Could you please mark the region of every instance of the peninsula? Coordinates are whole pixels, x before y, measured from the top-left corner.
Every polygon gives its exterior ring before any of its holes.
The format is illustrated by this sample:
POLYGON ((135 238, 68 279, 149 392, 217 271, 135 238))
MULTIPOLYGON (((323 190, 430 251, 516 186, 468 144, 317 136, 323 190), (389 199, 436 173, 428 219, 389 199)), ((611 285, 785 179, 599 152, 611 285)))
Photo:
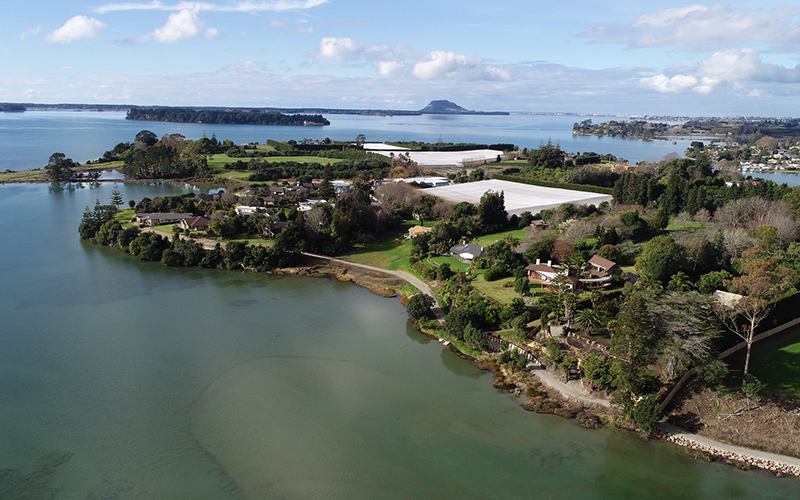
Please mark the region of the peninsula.
MULTIPOLYGON (((551 143, 524 153, 524 161, 510 159, 453 172, 433 189, 408 177, 409 173, 434 175, 401 155, 389 159, 351 145, 279 143, 248 149, 207 138, 180 145, 181 151, 194 153, 181 168, 195 176, 227 175, 232 187, 221 193, 133 200, 120 212, 121 198, 86 211, 79 230, 84 238, 166 266, 220 268, 272 273, 324 273, 361 284, 382 295, 401 294, 418 328, 494 372, 496 387, 527 397, 525 409, 573 417, 589 428, 608 422, 684 444, 702 442, 697 448, 707 452, 721 449, 675 432, 667 423, 731 444, 800 458, 799 437, 784 407, 799 394, 793 359, 769 356, 778 349, 797 349, 800 337, 787 327, 798 323, 798 220, 800 189, 768 182, 729 182, 697 150, 662 165, 622 165, 597 154, 572 156, 551 143), (558 200, 550 206, 524 203, 533 198, 558 200), (774 342, 754 350, 757 340, 768 337, 774 342), (744 425, 747 433, 730 433, 744 425), (776 431, 787 439, 771 439, 776 431)), ((129 149, 117 152, 128 175, 143 179, 164 176, 149 166, 147 157, 164 158, 177 139, 169 135, 159 140, 142 131, 129 149)), ((746 463, 798 475, 800 468, 760 457, 746 463)))

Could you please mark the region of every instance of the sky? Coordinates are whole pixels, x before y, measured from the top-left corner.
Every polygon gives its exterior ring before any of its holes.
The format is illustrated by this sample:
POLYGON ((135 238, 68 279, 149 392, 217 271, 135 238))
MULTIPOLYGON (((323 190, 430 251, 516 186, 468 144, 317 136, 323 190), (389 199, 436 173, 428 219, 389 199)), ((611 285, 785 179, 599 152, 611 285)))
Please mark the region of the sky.
POLYGON ((800 4, 796 1, 732 1, 716 3, 570 0, 424 1, 383 2, 360 0, 210 0, 206 2, 155 1, 129 2, 29 0, 7 4, 0 19, 0 102, 125 104, 179 106, 315 107, 371 109, 420 109, 433 99, 448 99, 468 109, 513 111, 700 116, 800 116, 800 4))

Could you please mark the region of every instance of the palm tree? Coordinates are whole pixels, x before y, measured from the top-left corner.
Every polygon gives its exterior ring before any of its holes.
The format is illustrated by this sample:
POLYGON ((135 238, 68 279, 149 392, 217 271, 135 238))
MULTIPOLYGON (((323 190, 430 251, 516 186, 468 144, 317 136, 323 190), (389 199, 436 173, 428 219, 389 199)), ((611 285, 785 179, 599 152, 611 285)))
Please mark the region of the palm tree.
POLYGON ((575 316, 575 322, 586 329, 586 334, 589 335, 592 330, 598 327, 602 324, 602 318, 599 312, 592 308, 584 309, 577 312, 575 316))

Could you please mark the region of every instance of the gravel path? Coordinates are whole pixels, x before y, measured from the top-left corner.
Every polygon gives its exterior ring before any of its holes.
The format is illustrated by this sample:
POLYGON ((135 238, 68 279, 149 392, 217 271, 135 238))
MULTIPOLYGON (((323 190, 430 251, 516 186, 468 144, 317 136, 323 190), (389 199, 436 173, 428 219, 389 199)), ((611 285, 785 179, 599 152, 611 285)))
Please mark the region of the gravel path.
POLYGON ((351 266, 365 269, 395 276, 408 282, 424 293, 428 295, 434 299, 433 313, 438 321, 444 321, 444 314, 439 306, 435 296, 428 284, 418 278, 407 272, 394 270, 389 270, 369 265, 356 263, 327 256, 303 252, 303 255, 314 258, 331 261, 351 266))
POLYGON ((585 403, 609 407, 611 406, 609 401, 605 399, 596 397, 590 395, 584 390, 579 381, 570 381, 570 383, 566 383, 560 380, 550 372, 543 368, 533 370, 532 373, 544 384, 558 391, 562 396, 585 403))
POLYGON ((687 446, 749 463, 763 468, 774 470, 773 466, 786 472, 796 475, 800 475, 800 459, 793 457, 766 452, 723 443, 695 434, 686 431, 668 423, 660 423, 659 428, 672 437, 671 441, 687 446))

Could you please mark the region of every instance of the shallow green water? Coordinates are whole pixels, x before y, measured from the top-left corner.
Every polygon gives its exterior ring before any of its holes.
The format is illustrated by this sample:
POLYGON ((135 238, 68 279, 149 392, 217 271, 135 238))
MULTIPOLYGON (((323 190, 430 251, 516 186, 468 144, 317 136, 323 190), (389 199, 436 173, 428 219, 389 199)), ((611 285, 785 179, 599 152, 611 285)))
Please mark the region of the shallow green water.
MULTIPOLYGON (((379 298, 358 287, 322 278, 269 277, 232 272, 170 269, 80 242, 76 227, 84 206, 110 197, 111 186, 53 193, 44 185, 0 186, 1 281, 0 322, 0 470, 0 498, 209 498, 441 498, 799 498, 800 481, 692 461, 678 448, 615 430, 584 430, 571 421, 521 411, 520 400, 493 390, 490 377, 408 327, 404 308, 396 300, 379 298)), ((122 188, 125 199, 183 191, 179 187, 126 185, 122 188)))

